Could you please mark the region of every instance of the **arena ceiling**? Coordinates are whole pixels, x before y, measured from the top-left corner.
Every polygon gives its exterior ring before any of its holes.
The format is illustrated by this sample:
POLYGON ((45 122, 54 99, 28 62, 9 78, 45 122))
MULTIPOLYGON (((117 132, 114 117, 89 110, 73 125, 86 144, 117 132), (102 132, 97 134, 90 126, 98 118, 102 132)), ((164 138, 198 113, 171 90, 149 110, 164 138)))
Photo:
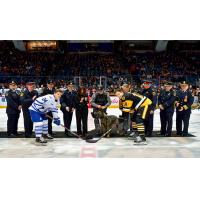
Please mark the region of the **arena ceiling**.
MULTIPOLYGON (((162 51, 166 51, 167 49, 174 50, 172 49, 181 50, 200 50, 200 41, 198 40, 116 40, 118 41, 110 40, 68 40, 62 41, 58 40, 57 39, 56 44, 58 44, 53 46, 58 48, 56 49, 66 49, 67 45, 80 43, 81 44, 85 43, 86 44, 95 46, 97 44, 109 44, 109 43, 113 45, 115 49, 117 48, 122 49, 126 49, 130 48, 130 50, 145 50, 158 51, 156 52, 162 51)), ((0 43, 1 49, 10 48, 12 48, 12 46, 17 49, 22 51, 26 51, 27 47, 30 42, 34 43, 38 43, 35 41, 27 40, 29 41, 17 40, 8 41, 4 40, 1 40, 0 43)), ((48 47, 48 42, 51 42, 52 45, 53 43, 52 41, 48 41, 42 40, 44 42, 42 45, 47 45, 44 47, 48 47)), ((40 45, 41 41, 37 41, 40 45)))

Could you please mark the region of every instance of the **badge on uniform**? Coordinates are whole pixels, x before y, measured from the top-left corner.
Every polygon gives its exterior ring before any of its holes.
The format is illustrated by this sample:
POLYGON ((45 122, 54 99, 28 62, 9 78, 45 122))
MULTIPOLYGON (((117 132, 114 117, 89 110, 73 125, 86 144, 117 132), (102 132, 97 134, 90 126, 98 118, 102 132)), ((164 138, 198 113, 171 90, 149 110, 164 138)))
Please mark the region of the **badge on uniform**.
POLYGON ((185 96, 184 101, 185 102, 187 102, 187 96, 185 96))

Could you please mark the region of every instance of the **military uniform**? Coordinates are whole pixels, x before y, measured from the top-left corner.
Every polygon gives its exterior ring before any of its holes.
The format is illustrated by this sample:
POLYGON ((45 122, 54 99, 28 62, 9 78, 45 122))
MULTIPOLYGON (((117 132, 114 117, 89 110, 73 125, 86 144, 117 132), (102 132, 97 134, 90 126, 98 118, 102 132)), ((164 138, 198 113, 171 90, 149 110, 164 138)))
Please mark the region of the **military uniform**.
MULTIPOLYGON (((106 113, 107 107, 111 105, 111 100, 108 93, 104 92, 102 94, 98 92, 96 93, 92 96, 91 102, 92 108, 93 106, 93 111, 92 115, 94 119, 95 128, 99 133, 100 131, 100 120, 97 114, 99 110, 102 110, 102 109, 97 107, 100 105, 101 106, 105 106, 105 110, 104 108, 103 111, 105 113, 106 113)), ((103 90, 103 88, 98 88, 101 90, 103 90)))
MULTIPOLYGON (((8 117, 7 124, 7 132, 8 136, 14 135, 16 136, 18 135, 17 131, 18 127, 18 122, 21 110, 20 107, 21 104, 20 99, 20 91, 16 90, 14 90, 10 89, 10 90, 6 92, 5 97, 6 97, 7 105, 6 112, 8 117)), ((15 84, 13 81, 12 84, 15 84)))
MULTIPOLYGON (((30 91, 27 89, 25 89, 24 92, 21 93, 21 97, 20 100, 21 98, 22 110, 23 112, 24 122, 25 136, 27 137, 31 137, 33 128, 33 123, 31 119, 30 113, 28 109, 32 104, 34 102, 33 98, 35 95, 37 99, 38 95, 38 92, 36 90, 30 91)), ((30 84, 32 84, 31 82, 30 84)))
MULTIPOLYGON (((180 90, 177 91, 176 96, 176 125, 177 135, 186 136, 188 135, 189 121, 191 113, 191 105, 192 105, 194 101, 194 97, 193 97, 191 92, 187 89, 188 90, 184 91, 180 89, 180 90), (184 127, 182 129, 182 123, 184 127)), ((182 84, 186 84, 186 82, 182 82, 182 84)))
MULTIPOLYGON (((167 136, 171 136, 173 120, 174 108, 174 104, 176 99, 175 94, 175 92, 171 89, 170 91, 162 90, 161 90, 159 95, 158 98, 158 104, 160 108, 160 112, 161 130, 161 135, 167 136)), ((167 83, 170 84, 172 83, 167 83)))
MULTIPOLYGON (((50 89, 47 87, 45 87, 42 93, 42 96, 49 94, 54 94, 55 90, 55 88, 50 89)), ((52 119, 48 118, 48 132, 51 136, 53 134, 52 131, 52 119)), ((50 115, 49 116, 53 117, 52 112, 50 112, 46 114, 50 115)), ((53 82, 49 81, 48 84, 52 83, 53 82)))
POLYGON ((145 135, 147 136, 151 136, 153 131, 153 125, 154 115, 154 111, 156 107, 157 101, 157 96, 155 90, 154 92, 152 88, 148 88, 150 89, 142 89, 140 93, 144 96, 145 96, 151 100, 152 101, 152 105, 149 108, 149 114, 147 119, 146 117, 145 124, 145 135))

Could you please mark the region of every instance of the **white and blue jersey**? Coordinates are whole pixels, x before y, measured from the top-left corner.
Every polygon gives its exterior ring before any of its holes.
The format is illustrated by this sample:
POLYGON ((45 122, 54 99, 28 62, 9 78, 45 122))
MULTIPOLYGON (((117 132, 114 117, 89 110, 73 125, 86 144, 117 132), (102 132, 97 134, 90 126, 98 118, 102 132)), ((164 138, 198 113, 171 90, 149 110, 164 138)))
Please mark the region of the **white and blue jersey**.
POLYGON ((48 120, 46 115, 45 114, 49 112, 52 112, 53 118, 59 118, 58 115, 58 106, 59 102, 60 101, 56 102, 54 95, 49 94, 38 98, 35 100, 29 108, 30 115, 32 120, 33 123, 34 121, 35 129, 35 133, 36 137, 41 137, 43 133, 44 134, 48 134, 48 120))
POLYGON ((48 94, 50 95, 47 95, 37 98, 32 104, 29 108, 29 110, 31 110, 41 114, 45 114, 49 112, 52 112, 53 116, 53 118, 58 118, 58 106, 59 102, 56 102, 55 99, 54 95, 48 94))

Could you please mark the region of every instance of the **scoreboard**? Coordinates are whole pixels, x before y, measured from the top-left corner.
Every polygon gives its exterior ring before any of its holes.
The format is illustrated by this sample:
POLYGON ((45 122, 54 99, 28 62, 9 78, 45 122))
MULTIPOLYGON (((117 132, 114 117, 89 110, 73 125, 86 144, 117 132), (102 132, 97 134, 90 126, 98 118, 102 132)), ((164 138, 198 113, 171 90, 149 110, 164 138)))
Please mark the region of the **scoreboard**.
POLYGON ((57 48, 57 41, 41 40, 37 41, 27 41, 26 44, 26 49, 30 51, 46 50, 56 50, 57 48))

